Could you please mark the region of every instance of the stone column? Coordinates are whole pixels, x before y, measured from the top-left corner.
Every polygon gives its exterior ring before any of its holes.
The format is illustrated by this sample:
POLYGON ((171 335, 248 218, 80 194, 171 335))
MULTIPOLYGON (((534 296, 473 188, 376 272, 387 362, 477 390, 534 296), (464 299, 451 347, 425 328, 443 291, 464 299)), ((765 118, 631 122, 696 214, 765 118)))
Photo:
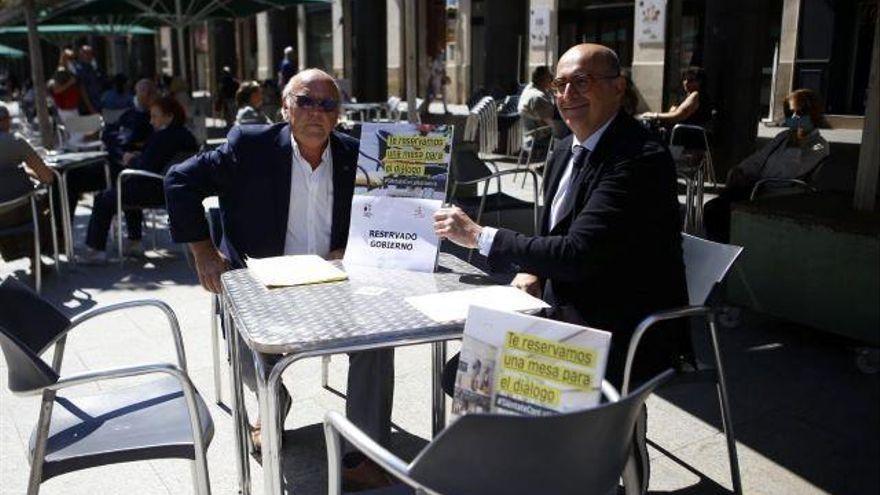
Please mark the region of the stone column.
POLYGON ((452 56, 447 57, 447 74, 450 79, 450 83, 447 87, 447 94, 450 102, 465 103, 471 91, 471 15, 472 9, 471 0, 460 0, 455 26, 455 47, 447 53, 452 56))
MULTIPOLYGON (((665 64, 666 44, 667 36, 663 36, 662 41, 643 43, 638 42, 639 34, 634 32, 638 30, 639 22, 637 18, 640 12, 637 5, 634 9, 634 31, 632 69, 631 77, 640 97, 639 108, 651 111, 663 111, 663 99, 665 64)), ((664 5, 664 9, 668 6, 664 5)))
POLYGON ((854 207, 859 210, 870 211, 875 210, 878 185, 878 176, 880 176, 880 133, 878 127, 880 116, 880 98, 878 94, 880 90, 880 81, 878 81, 878 57, 880 57, 880 15, 875 21, 875 29, 868 86, 866 91, 868 95, 856 181, 854 201, 854 207))
POLYGON ((307 68, 307 34, 306 11, 305 5, 297 5, 297 48, 298 70, 303 70, 307 68))
POLYGON ((257 76, 259 80, 271 79, 275 79, 274 68, 274 64, 272 58, 272 37, 269 17, 267 12, 256 13, 257 47, 257 76))
POLYGON ((792 91, 797 50, 799 20, 802 0, 783 0, 783 6, 779 45, 778 63, 775 69, 773 104, 770 110, 769 121, 778 122, 784 120, 784 97, 792 91))
POLYGON ((387 67, 388 95, 401 97, 404 93, 405 89, 403 83, 404 78, 402 61, 404 57, 403 50, 403 10, 401 6, 401 0, 386 0, 387 27, 386 31, 387 37, 386 49, 387 53, 387 67))
POLYGON ((527 73, 524 80, 528 81, 532 71, 538 66, 547 65, 554 71, 558 55, 558 0, 530 0, 529 13, 527 52, 527 73), (547 42, 540 43, 545 37, 547 42), (544 21, 549 24, 544 28, 544 21))
MULTIPOLYGON (((352 56, 351 43, 352 39, 351 32, 351 22, 348 22, 350 15, 350 5, 349 0, 333 0, 331 17, 332 27, 333 53, 333 72, 335 77, 344 79, 351 80, 351 54, 352 56)), ((350 92, 350 84, 348 89, 350 92)))

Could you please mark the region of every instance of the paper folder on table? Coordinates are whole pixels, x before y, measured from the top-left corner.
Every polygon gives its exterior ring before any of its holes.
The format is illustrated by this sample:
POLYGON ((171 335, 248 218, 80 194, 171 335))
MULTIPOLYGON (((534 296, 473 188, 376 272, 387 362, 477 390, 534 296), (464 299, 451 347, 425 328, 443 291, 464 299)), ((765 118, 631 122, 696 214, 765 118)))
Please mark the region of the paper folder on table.
POLYGON ((278 287, 304 285, 339 281, 348 279, 347 274, 319 256, 315 255, 291 255, 285 256, 262 258, 251 258, 247 260, 248 269, 254 278, 267 287, 278 287))

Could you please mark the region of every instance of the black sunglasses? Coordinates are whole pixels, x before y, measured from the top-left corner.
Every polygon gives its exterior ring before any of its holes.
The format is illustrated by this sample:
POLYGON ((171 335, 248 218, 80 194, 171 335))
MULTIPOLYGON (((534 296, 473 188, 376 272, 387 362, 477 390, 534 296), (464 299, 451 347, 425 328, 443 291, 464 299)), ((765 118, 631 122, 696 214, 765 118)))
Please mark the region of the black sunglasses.
POLYGON ((331 98, 323 99, 314 98, 307 95, 293 95, 294 101, 296 107, 304 109, 317 109, 323 112, 327 113, 335 111, 339 107, 339 102, 331 98))

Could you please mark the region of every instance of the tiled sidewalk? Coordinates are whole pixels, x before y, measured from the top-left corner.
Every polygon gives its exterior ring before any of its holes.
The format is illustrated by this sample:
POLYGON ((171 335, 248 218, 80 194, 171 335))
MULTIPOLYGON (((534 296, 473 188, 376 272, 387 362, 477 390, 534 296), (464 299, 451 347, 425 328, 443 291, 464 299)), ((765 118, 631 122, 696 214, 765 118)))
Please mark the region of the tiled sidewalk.
MULTIPOLYGON (((807 329, 747 313, 739 327, 721 331, 746 493, 879 493, 880 487, 876 467, 880 461, 880 376, 861 374, 855 367, 851 345, 807 329)), ((150 252, 145 260, 101 267, 65 267, 63 274, 46 277, 44 294, 71 314, 108 304, 142 298, 155 298, 168 302, 177 313, 183 330, 191 378, 208 402, 217 430, 209 452, 209 467, 214 494, 237 494, 230 415, 213 402, 208 299, 178 249, 170 244, 166 232, 160 232, 161 255, 150 252)), ((712 386, 694 385, 663 390, 649 401, 649 437, 658 448, 653 449, 651 492, 687 494, 728 493, 730 485, 724 437, 718 433, 719 418, 712 386)), ((320 360, 297 363, 284 377, 296 400, 286 423, 284 472, 287 487, 305 495, 326 492, 324 440, 319 424, 326 410, 344 411, 344 400, 320 387, 320 360)), ((173 346, 162 320, 145 309, 94 320, 70 336, 63 371, 71 373, 123 365, 173 360, 173 346)), ((171 460, 110 466, 61 476, 43 484, 43 494, 179 494, 191 492, 189 465, 184 461, 171 460)), ((394 450, 411 458, 430 436, 430 351, 425 345, 397 350, 394 422, 401 430, 394 435, 394 450)), ((13 397, 6 388, 6 364, 1 363, 0 372, 0 494, 24 494, 27 478, 26 445, 37 414, 37 399, 13 397)), ((332 361, 330 380, 332 387, 344 390, 347 359, 339 356, 332 361)), ((21 260, 0 265, 0 277, 13 272, 27 281, 27 264, 21 260)), ((252 460, 255 493, 263 493, 260 466, 252 460)), ((80 206, 76 230, 81 235, 88 210, 80 206)), ((93 393, 97 387, 83 387, 68 395, 93 393)), ((105 382, 99 387, 122 387, 126 382, 105 382)), ((228 398, 228 383, 224 377, 224 396, 228 398)))

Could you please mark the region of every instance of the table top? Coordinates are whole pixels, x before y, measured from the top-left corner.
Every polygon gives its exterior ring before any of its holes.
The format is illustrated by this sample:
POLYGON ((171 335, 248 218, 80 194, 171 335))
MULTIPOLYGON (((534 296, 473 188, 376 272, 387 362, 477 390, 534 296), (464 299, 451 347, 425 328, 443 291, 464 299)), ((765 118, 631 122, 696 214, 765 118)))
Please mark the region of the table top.
POLYGON ((494 284, 482 271, 453 256, 441 252, 437 273, 430 273, 346 265, 337 260, 332 263, 347 272, 349 279, 341 282, 272 289, 268 289, 254 279, 246 269, 228 271, 221 277, 227 308, 245 341, 256 351, 273 354, 333 349, 356 345, 383 344, 408 340, 428 339, 462 331, 464 321, 437 323, 404 301, 404 297, 475 288, 494 284))
POLYGON ((75 164, 100 160, 105 159, 109 154, 105 151, 85 151, 81 152, 64 152, 46 156, 44 159, 47 165, 54 167, 61 168, 75 164))

